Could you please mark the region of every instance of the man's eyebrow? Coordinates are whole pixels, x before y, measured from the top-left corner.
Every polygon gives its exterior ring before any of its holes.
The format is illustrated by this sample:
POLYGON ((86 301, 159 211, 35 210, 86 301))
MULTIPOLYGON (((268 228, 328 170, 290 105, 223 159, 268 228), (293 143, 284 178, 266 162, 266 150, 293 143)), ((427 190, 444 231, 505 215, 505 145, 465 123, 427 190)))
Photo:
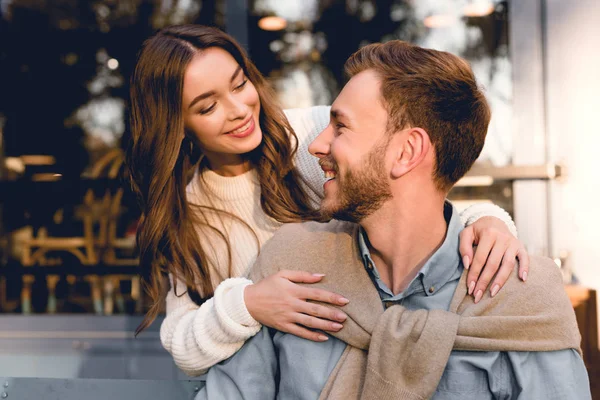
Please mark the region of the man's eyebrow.
MULTIPOLYGON (((192 108, 196 103, 202 100, 215 95, 217 93, 214 91, 210 91, 202 94, 198 96, 193 99, 188 107, 188 109, 192 108)), ((229 82, 233 82, 235 79, 239 74, 242 69, 241 66, 238 66, 232 75, 229 82)))
POLYGON ((341 119, 345 119, 349 120, 349 117, 342 111, 338 109, 333 109, 333 108, 330 110, 330 114, 333 119, 339 120, 341 119))

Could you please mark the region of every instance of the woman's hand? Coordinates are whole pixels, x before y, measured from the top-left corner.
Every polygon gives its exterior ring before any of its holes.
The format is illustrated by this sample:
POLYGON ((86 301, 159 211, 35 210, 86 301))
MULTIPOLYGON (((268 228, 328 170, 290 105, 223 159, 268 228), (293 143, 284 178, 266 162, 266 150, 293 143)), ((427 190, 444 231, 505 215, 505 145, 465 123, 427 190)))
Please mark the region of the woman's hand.
POLYGON ((320 281, 324 275, 298 271, 289 271, 283 270, 255 284, 247 286, 244 293, 245 304, 252 317, 264 325, 313 341, 325 341, 329 338, 322 333, 313 331, 306 328, 333 332, 337 332, 343 327, 340 322, 346 321, 347 315, 340 310, 307 301, 312 300, 339 306, 347 305, 349 301, 340 295, 321 289, 302 286, 295 283, 315 283, 320 281))
POLYGON ((515 261, 519 259, 519 277, 526 282, 529 265, 529 256, 524 246, 517 238, 512 235, 503 221, 495 217, 483 217, 467 227, 460 233, 460 251, 465 268, 470 269, 467 277, 468 293, 475 295, 475 303, 479 302, 485 290, 489 287, 491 296, 495 296, 505 283, 515 266, 515 261), (475 254, 473 255, 474 246, 476 246, 475 254), (489 285, 493 278, 493 283, 489 285))

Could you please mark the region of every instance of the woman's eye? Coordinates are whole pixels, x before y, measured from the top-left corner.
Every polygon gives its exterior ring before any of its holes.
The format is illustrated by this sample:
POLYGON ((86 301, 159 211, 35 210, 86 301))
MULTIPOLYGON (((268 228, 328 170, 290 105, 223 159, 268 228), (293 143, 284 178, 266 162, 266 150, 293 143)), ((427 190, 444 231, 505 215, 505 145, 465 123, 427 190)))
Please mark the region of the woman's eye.
POLYGON ((199 113, 200 114, 204 115, 209 113, 210 112, 215 108, 216 104, 217 103, 213 103, 210 107, 203 109, 200 110, 199 113))
POLYGON ((246 84, 249 81, 247 80, 249 79, 245 78, 242 83, 234 88, 234 90, 239 90, 243 88, 246 84))
POLYGON ((346 126, 340 123, 338 123, 337 122, 336 127, 338 130, 344 128, 346 128, 346 126))

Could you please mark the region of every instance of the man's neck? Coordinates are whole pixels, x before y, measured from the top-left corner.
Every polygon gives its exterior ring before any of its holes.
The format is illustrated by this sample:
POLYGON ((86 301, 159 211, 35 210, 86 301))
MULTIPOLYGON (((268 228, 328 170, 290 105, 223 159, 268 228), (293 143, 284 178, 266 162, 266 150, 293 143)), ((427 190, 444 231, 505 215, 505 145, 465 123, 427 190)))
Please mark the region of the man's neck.
POLYGON ((374 214, 366 218, 360 223, 368 238, 368 244, 371 255, 382 280, 395 295, 403 291, 424 265, 443 243, 446 235, 447 225, 444 216, 444 208, 443 199, 435 198, 429 198, 422 201, 405 202, 392 200, 374 214))

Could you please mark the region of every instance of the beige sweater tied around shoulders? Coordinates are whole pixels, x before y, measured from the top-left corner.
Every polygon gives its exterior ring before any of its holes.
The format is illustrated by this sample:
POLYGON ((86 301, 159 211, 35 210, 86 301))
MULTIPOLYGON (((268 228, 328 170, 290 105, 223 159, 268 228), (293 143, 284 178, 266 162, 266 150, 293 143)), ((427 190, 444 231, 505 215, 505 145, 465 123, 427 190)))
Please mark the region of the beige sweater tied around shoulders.
POLYGON ((475 304, 471 296, 467 296, 466 271, 462 276, 448 310, 408 310, 397 304, 384 311, 379 295, 362 263, 357 242, 358 225, 336 221, 325 224, 314 223, 292 224, 283 227, 263 248, 251 275, 255 282, 274 273, 281 268, 326 274, 321 283, 310 285, 337 292, 351 301, 342 309, 348 316, 343 329, 334 335, 348 344, 321 394, 320 399, 429 399, 435 392, 452 350, 485 351, 552 351, 572 348, 580 351, 580 336, 573 309, 564 290, 559 270, 551 260, 539 257, 531 257, 529 276, 526 284, 520 281, 516 269, 500 292, 492 299, 487 292, 479 303, 475 304))

